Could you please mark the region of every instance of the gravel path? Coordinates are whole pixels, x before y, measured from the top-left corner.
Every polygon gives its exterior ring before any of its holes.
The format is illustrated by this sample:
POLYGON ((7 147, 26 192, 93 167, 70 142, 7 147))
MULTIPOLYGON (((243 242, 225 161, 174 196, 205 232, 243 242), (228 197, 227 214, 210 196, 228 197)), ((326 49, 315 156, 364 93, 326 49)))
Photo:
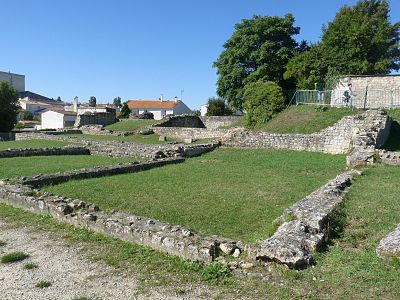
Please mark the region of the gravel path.
MULTIPOLYGON (((89 299, 179 299, 173 296, 160 294, 156 291, 146 291, 146 295, 142 295, 138 290, 138 280, 131 275, 117 274, 115 270, 103 264, 89 261, 84 255, 79 248, 66 246, 61 239, 57 240, 42 233, 33 233, 23 228, 12 228, 0 220, 0 241, 5 241, 6 245, 0 247, 0 256, 13 251, 20 251, 29 254, 29 258, 22 261, 8 264, 0 264, 0 298, 5 300, 12 299, 66 299, 70 300, 85 296, 89 299), (34 286, 41 280, 49 281, 52 286, 42 289, 34 286), (26 263, 37 263, 38 268, 28 270, 23 268, 26 263)), ((184 299, 189 299, 187 294, 184 299)))

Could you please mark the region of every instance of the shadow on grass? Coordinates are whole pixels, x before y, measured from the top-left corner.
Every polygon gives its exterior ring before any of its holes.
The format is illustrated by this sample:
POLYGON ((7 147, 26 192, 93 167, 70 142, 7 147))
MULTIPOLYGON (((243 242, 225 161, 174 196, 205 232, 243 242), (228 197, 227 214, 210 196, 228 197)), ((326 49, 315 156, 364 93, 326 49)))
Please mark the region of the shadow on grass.
POLYGON ((383 148, 384 149, 390 151, 400 151, 400 125, 398 121, 393 121, 392 124, 388 139, 385 144, 383 148))

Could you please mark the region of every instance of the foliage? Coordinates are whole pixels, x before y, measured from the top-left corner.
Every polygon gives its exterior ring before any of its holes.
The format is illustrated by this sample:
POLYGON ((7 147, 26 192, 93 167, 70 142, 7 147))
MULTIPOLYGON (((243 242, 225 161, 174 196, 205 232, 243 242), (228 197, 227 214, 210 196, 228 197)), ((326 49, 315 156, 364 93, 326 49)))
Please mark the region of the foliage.
POLYGON ((400 61, 399 34, 400 23, 390 24, 388 0, 359 0, 353 7, 343 6, 336 15, 335 19, 323 28, 322 41, 312 46, 310 50, 299 54, 288 63, 287 70, 284 75, 285 79, 296 78, 298 88, 313 89, 315 83, 320 83, 339 75, 387 74, 392 70, 398 70, 400 61))
POLYGON ((222 98, 211 97, 208 99, 208 103, 206 116, 221 116, 230 115, 233 113, 232 112, 227 106, 225 102, 222 98))
POLYGON ((284 107, 285 98, 281 89, 278 84, 270 81, 265 82, 263 81, 258 81, 253 83, 246 85, 244 94, 245 102, 244 106, 246 110, 245 119, 245 125, 249 127, 253 128, 261 126, 270 120, 277 112, 281 111, 284 107))
POLYGON ((199 110, 192 110, 192 114, 196 116, 201 116, 201 111, 199 110))
POLYGON ((230 271, 229 267, 223 265, 218 262, 214 262, 210 264, 203 270, 202 275, 204 281, 214 283, 212 282, 217 282, 231 275, 231 271, 230 271))
POLYGON ((0 132, 7 132, 14 128, 17 120, 17 113, 19 108, 18 103, 19 95, 18 97, 18 92, 7 83, 2 81, 0 84, 0 132))
POLYGON ((217 91, 218 95, 226 99, 231 106, 237 109, 241 109, 243 104, 244 96, 244 89, 247 84, 261 80, 266 81, 273 81, 279 84, 282 88, 287 89, 292 86, 290 81, 284 80, 283 75, 286 69, 286 64, 294 55, 297 51, 301 51, 305 48, 303 43, 300 48, 292 36, 299 34, 300 29, 294 26, 294 18, 290 13, 284 17, 256 16, 250 19, 244 19, 242 22, 235 25, 235 31, 229 40, 222 46, 225 48, 213 65, 217 68, 218 79, 217 86, 217 91))
POLYGON ((113 103, 114 106, 116 107, 120 107, 122 106, 121 97, 117 96, 119 97, 114 98, 113 103))
POLYGON ((129 103, 125 102, 122 107, 120 113, 119 118, 128 118, 131 112, 131 110, 128 106, 128 104, 129 103))
POLYGON ((24 269, 29 270, 33 269, 38 268, 38 265, 34 263, 26 263, 23 267, 24 269))
POLYGON ((12 252, 5 255, 1 258, 1 263, 10 263, 20 261, 25 259, 29 257, 30 256, 22 252, 18 251, 16 252, 12 252))
POLYGON ((38 282, 35 286, 42 289, 48 287, 52 286, 50 285, 52 284, 48 281, 42 280, 38 282))
POLYGON ((41 121, 41 117, 36 115, 34 116, 33 116, 32 120, 35 121, 39 121, 40 122, 41 121))
POLYGON ((24 123, 20 122, 18 122, 15 126, 16 129, 21 129, 25 128, 24 123))
POLYGON ((32 112, 26 110, 25 112, 24 110, 23 116, 23 120, 33 120, 33 116, 34 117, 32 112))

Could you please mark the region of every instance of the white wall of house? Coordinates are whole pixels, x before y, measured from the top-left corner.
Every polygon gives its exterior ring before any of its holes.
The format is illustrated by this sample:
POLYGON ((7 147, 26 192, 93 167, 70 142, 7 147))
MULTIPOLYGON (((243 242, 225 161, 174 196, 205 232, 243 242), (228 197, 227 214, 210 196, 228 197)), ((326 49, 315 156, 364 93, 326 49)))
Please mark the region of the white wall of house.
POLYGON ((73 126, 74 123, 76 119, 76 115, 65 115, 61 113, 53 111, 48 111, 41 114, 41 129, 61 129, 66 127, 67 126, 73 126))
POLYGON ((201 117, 202 116, 206 116, 206 115, 208 108, 208 104, 203 104, 205 105, 201 105, 200 110, 201 117))
POLYGON ((173 115, 174 114, 174 110, 172 109, 154 109, 156 108, 149 109, 139 108, 139 114, 141 114, 145 112, 149 112, 153 113, 155 121, 156 120, 160 120, 164 117, 169 115, 173 115))

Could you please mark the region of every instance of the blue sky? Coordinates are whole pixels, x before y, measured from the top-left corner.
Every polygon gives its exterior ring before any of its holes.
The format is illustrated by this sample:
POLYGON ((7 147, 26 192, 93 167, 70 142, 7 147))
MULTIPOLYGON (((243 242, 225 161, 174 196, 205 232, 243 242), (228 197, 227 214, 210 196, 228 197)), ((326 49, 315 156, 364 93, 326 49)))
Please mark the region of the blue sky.
MULTIPOLYGON (((216 70, 211 66, 222 51, 222 45, 232 34, 234 24, 254 15, 284 15, 291 12, 295 17, 297 26, 301 26, 301 33, 297 36, 298 40, 316 41, 320 38, 322 25, 332 20, 339 8, 345 4, 352 5, 357 1, 333 0, 326 1, 308 0, 200 0, 196 1, 184 0, 111 1, 71 0, 58 1, 50 0, 0 0, 2 27, 0 34, 0 70, 26 74, 26 89, 54 98, 60 96, 65 101, 71 101, 75 95, 82 101, 87 101, 90 96, 96 96, 99 103, 111 102, 114 97, 121 96, 123 100, 136 99, 157 99, 162 93, 167 100, 180 95, 183 88, 183 101, 195 110, 216 92, 216 70)), ((391 0, 391 22, 400 21, 400 0, 391 0)))

